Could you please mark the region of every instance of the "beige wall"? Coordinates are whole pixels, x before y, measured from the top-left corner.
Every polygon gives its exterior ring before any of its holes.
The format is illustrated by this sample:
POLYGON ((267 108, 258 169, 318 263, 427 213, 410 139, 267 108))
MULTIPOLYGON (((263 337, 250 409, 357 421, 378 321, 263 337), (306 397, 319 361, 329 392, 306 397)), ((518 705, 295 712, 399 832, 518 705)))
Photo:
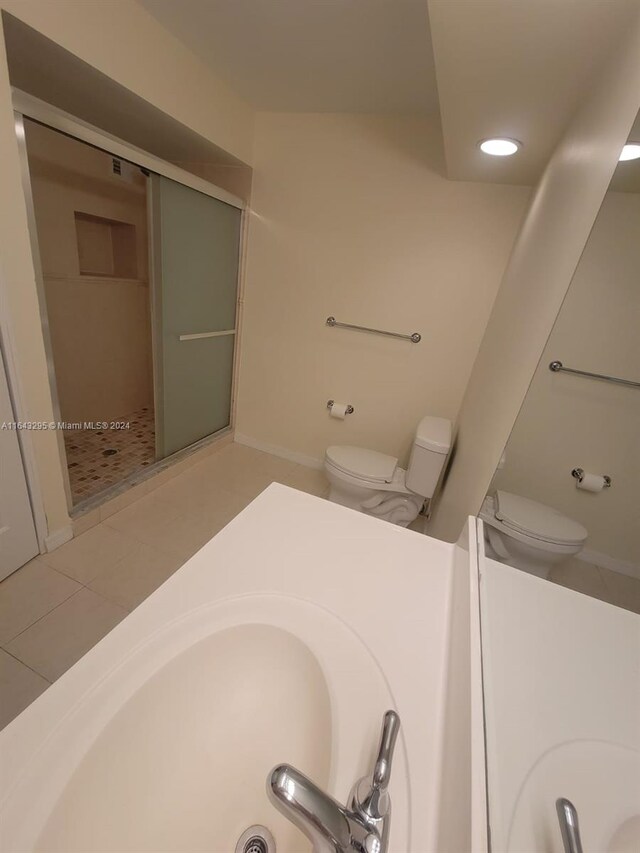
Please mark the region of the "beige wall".
POLYGON ((212 73, 210 69, 179 40, 165 29, 134 0, 89 0, 0 0, 0 9, 4 9, 89 64, 245 163, 252 162, 253 110, 212 73))
POLYGON ((174 161, 174 164, 212 183, 244 201, 249 203, 251 199, 252 169, 246 166, 237 166, 217 165, 184 161, 174 161))
MULTIPOLYGON (((71 0, 0 0, 0 9, 5 9, 126 87, 244 161, 251 159, 253 117, 250 109, 213 76, 205 66, 132 0, 114 0, 108 3, 82 3, 71 0)), ((54 417, 46 365, 18 154, 3 42, 0 46, 0 184, 2 191, 0 206, 1 308, 5 325, 10 325, 14 341, 19 383, 24 404, 23 419, 51 421, 54 417)), ((69 523, 57 435, 43 431, 30 435, 49 535, 57 534, 69 523)))
POLYGON ((35 123, 24 121, 30 173, 60 409, 63 420, 75 422, 118 419, 153 402, 147 235, 146 180, 140 171, 123 164, 124 177, 113 176, 111 169, 112 158, 107 154, 35 123), (135 243, 129 259, 137 274, 113 279, 81 275, 75 217, 77 212, 126 223, 135 227, 135 243))
POLYGON ((405 463, 416 423, 425 413, 455 418, 502 273, 530 193, 529 188, 449 182, 443 176, 440 126, 437 121, 392 116, 258 114, 257 120, 237 422, 238 432, 260 442, 320 460, 331 443, 355 443, 399 456, 405 463), (325 327, 327 315, 348 322, 423 336, 418 344, 325 327), (353 404, 356 413, 341 421, 329 418, 325 405, 329 398, 353 404))
POLYGON ((134 225, 136 233, 135 260, 138 278, 146 282, 148 271, 146 192, 146 179, 140 170, 123 162, 123 176, 119 177, 112 173, 112 157, 108 154, 27 119, 24 124, 34 204, 36 208, 39 247, 43 273, 46 277, 79 277, 80 269, 74 212, 85 213, 134 225))
POLYGON ((443 539, 455 541, 468 515, 477 513, 500 458, 614 170, 618 156, 639 108, 640 98, 640 21, 628 31, 627 39, 597 79, 577 114, 573 117, 536 190, 500 288, 464 397, 458 422, 458 444, 453 464, 429 532, 443 539))
POLYGON ((608 192, 507 445, 505 467, 495 475, 493 486, 541 501, 582 522, 589 532, 588 548, 640 567, 640 539, 637 528, 640 517, 640 453, 637 446, 640 433, 640 396, 631 388, 549 372, 548 363, 557 359, 580 369, 638 380, 640 368, 640 195, 608 192), (578 490, 569 472, 575 467, 612 476, 613 487, 596 494, 578 490))

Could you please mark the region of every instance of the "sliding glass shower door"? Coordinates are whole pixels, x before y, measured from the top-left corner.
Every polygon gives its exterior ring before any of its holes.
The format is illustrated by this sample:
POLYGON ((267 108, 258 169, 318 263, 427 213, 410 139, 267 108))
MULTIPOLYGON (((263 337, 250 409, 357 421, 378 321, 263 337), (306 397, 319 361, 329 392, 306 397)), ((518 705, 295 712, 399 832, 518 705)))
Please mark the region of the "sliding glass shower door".
POLYGON ((241 211, 230 205, 164 177, 151 175, 152 286, 156 436, 156 455, 158 459, 168 456, 229 425, 230 421, 241 225, 241 211))

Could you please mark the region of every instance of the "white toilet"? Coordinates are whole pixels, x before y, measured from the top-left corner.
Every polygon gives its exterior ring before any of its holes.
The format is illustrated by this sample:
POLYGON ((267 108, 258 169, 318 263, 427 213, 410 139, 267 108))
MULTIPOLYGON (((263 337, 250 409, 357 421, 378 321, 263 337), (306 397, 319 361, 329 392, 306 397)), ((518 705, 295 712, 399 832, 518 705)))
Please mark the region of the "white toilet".
POLYGON ((426 417, 419 422, 407 471, 398 466, 398 458, 363 448, 345 445, 336 445, 328 448, 325 457, 325 473, 331 485, 329 499, 334 502, 380 518, 395 524, 406 527, 416 518, 426 498, 432 497, 451 448, 451 421, 442 418, 426 417))
POLYGON ((540 577, 548 577, 551 568, 564 560, 576 555, 582 550, 589 532, 579 523, 565 516, 554 509, 524 497, 498 490, 494 496, 487 496, 484 501, 479 516, 484 522, 486 553, 489 557, 527 571, 540 577))

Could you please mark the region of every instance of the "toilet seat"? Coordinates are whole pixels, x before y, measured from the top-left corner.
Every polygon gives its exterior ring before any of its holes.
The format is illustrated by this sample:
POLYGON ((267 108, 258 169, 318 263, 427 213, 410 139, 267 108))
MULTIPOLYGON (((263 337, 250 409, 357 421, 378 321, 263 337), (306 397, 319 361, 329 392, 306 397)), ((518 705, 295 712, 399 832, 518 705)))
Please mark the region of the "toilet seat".
POLYGON ((334 469, 363 482, 378 487, 393 483, 397 468, 398 458, 363 448, 346 445, 335 445, 327 448, 326 455, 326 460, 334 469))
POLYGON ((523 497, 500 491, 493 496, 487 495, 478 514, 485 524, 484 532, 486 556, 543 578, 548 578, 552 568, 563 561, 580 553, 587 539, 588 531, 580 524, 552 508, 523 497))
POLYGON ((588 531, 579 523, 552 508, 527 498, 497 489, 495 500, 495 519, 509 531, 553 546, 571 546, 582 545, 587 539, 588 531))
POLYGON ((344 483, 363 489, 367 489, 380 492, 396 492, 410 495, 414 494, 407 487, 405 481, 406 471, 397 466, 390 482, 371 480, 348 473, 332 463, 327 459, 325 459, 325 470, 344 483))
POLYGON ((327 449, 325 460, 325 472, 331 486, 329 499, 336 503, 401 526, 406 526, 414 520, 420 511, 424 499, 407 488, 405 481, 406 471, 397 465, 397 459, 377 452, 348 446, 334 446, 327 449))

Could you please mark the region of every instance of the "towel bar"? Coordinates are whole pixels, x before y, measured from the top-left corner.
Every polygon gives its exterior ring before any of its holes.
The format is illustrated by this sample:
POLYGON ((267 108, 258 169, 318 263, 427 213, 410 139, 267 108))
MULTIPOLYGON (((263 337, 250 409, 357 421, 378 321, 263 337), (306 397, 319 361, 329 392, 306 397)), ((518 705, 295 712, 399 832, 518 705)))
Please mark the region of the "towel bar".
POLYGON ((339 322, 331 315, 326 321, 326 325, 333 327, 338 327, 377 334, 385 336, 408 340, 414 343, 419 343, 421 340, 421 335, 416 332, 409 334, 405 334, 381 330, 347 323, 339 322))

